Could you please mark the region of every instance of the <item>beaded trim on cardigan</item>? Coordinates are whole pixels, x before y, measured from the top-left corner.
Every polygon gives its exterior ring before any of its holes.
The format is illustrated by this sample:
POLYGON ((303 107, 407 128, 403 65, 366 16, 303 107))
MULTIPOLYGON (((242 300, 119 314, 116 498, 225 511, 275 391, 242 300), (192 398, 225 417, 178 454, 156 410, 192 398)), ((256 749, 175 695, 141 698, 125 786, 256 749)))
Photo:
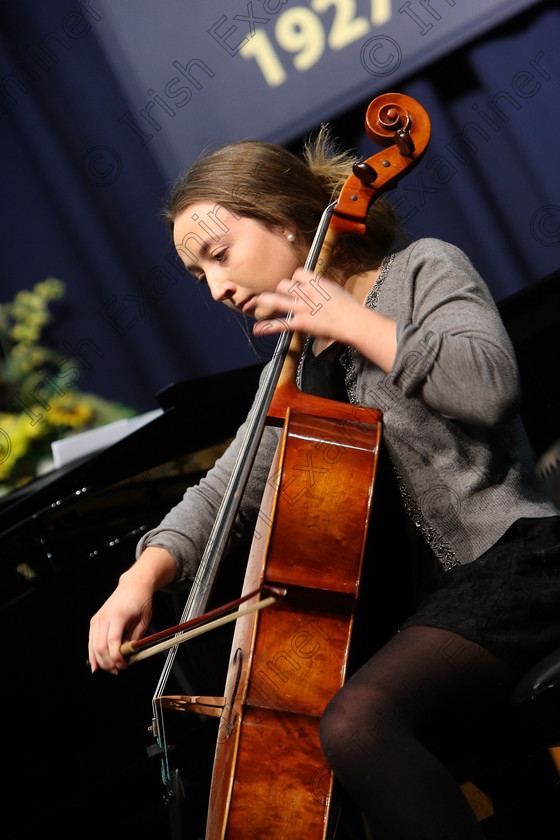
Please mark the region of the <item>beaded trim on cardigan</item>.
MULTIPOLYGON (((350 402, 357 405, 356 387, 357 379, 357 369, 356 360, 359 354, 355 348, 348 346, 342 355, 340 360, 346 372, 345 382, 350 402)), ((376 281, 366 297, 364 304, 365 307, 375 310, 377 306, 379 298, 379 291, 386 278, 394 260, 395 255, 394 253, 384 258, 381 270, 376 281)))

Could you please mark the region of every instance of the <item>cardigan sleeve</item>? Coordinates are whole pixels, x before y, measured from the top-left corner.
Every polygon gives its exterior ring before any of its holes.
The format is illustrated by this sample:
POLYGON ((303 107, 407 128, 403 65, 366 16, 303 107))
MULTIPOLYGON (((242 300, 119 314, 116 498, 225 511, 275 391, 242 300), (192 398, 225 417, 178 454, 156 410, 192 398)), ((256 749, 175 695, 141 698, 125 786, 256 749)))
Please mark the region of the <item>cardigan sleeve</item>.
POLYGON ((418 242, 409 250, 407 272, 412 275, 413 293, 412 314, 410 320, 397 321, 397 351, 391 375, 394 384, 406 394, 420 396, 427 405, 449 418, 472 424, 492 426, 506 422, 519 407, 519 381, 514 350, 489 291, 465 254, 454 246, 435 240, 425 239, 418 242))

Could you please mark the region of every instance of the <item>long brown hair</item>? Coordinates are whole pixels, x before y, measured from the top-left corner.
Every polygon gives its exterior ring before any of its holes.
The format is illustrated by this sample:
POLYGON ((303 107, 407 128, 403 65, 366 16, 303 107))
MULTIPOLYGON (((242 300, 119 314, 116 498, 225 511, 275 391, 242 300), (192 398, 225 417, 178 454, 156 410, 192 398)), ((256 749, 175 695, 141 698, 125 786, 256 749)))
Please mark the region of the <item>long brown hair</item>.
MULTIPOLYGON (((199 159, 181 176, 171 192, 164 210, 164 220, 172 232, 176 217, 189 206, 196 202, 208 201, 224 207, 234 214, 255 218, 267 225, 295 229, 298 238, 295 244, 304 251, 308 249, 324 208, 336 198, 356 159, 351 153, 335 149, 327 127, 322 126, 315 138, 307 140, 301 159, 280 146, 262 141, 241 141, 224 147, 199 159)), ((379 199, 372 206, 368 215, 366 236, 340 236, 330 257, 330 267, 344 277, 377 267, 391 249, 400 230, 393 209, 385 200, 379 199)))

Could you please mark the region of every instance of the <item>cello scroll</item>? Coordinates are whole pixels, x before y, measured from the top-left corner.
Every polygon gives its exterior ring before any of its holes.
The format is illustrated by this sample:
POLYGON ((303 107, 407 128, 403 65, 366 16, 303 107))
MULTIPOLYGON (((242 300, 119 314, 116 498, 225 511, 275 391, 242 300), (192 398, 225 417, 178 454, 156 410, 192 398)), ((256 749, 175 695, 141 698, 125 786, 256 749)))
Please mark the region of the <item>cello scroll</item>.
POLYGON ((389 148, 355 165, 353 173, 345 182, 336 205, 330 227, 335 235, 346 233, 365 235, 365 223, 370 204, 384 191, 393 187, 400 178, 419 162, 427 147, 430 138, 431 124, 428 114, 414 99, 403 94, 391 93, 379 96, 370 103, 366 113, 365 125, 367 136, 377 144, 389 148))

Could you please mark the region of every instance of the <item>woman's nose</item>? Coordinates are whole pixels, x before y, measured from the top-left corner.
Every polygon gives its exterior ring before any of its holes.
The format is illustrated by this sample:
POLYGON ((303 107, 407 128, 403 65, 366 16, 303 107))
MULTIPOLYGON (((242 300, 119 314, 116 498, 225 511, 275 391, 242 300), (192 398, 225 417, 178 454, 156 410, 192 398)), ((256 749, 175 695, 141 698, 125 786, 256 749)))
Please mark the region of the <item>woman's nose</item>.
POLYGON ((207 282, 214 300, 222 302, 233 298, 236 288, 235 284, 226 278, 210 274, 209 276, 207 273, 207 282))

